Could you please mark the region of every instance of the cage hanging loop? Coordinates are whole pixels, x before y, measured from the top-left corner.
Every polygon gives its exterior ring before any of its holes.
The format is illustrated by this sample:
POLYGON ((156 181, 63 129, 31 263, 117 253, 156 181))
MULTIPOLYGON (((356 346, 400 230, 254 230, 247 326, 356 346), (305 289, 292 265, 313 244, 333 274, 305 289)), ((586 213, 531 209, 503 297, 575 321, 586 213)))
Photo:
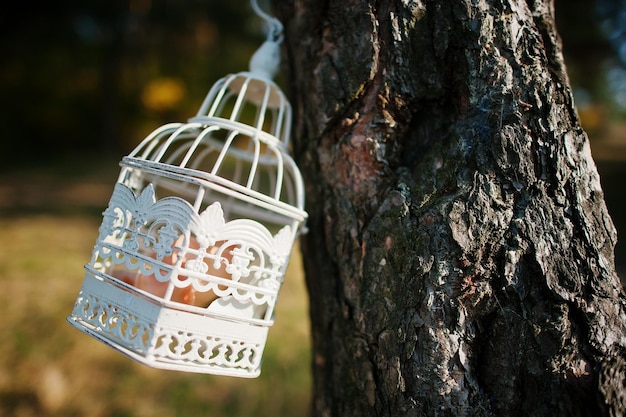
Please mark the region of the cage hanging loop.
POLYGON ((280 44, 283 39, 283 24, 277 19, 264 12, 258 5, 257 0, 250 0, 251 5, 256 14, 267 22, 269 29, 267 39, 253 55, 250 60, 249 65, 250 72, 258 75, 270 80, 274 78, 279 70, 280 62, 280 44))
POLYGON ((282 42, 283 38, 283 26, 281 22, 276 18, 263 11, 258 4, 258 0, 250 0, 251 6, 255 13, 260 17, 265 20, 269 27, 268 32, 268 36, 267 40, 278 43, 282 42))

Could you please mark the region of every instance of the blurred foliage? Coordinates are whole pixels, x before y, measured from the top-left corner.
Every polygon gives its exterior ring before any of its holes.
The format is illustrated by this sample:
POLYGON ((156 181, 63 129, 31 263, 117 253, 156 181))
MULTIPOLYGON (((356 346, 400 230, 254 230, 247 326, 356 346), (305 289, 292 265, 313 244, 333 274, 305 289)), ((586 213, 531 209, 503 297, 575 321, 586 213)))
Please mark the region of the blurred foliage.
POLYGON ((113 153, 127 152, 154 128, 166 122, 184 120, 194 115, 213 82, 230 72, 246 70, 249 58, 264 39, 263 21, 253 16, 248 0, 231 0, 227 2, 188 0, 94 0, 90 1, 69 0, 62 2, 5 2, 0 5, 0 96, 4 98, 0 115, 4 136, 0 142, 0 156, 4 169, 28 163, 40 164, 54 154, 113 153))
POLYGON ((626 115, 626 0, 555 0, 555 9, 557 25, 563 44, 563 49, 569 77, 574 90, 577 105, 583 126, 589 132, 592 139, 603 134, 603 129, 610 120, 622 118, 626 115))

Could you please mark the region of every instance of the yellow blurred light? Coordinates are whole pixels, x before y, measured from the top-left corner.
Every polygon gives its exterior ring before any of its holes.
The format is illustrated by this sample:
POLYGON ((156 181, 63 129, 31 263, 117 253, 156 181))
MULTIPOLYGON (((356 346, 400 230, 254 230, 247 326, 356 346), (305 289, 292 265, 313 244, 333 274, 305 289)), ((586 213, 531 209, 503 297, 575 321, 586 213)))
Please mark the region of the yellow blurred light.
POLYGON ((183 100, 185 93, 184 85, 180 79, 172 78, 159 78, 150 82, 144 87, 141 98, 143 104, 147 109, 160 112, 170 110, 178 105, 183 100))

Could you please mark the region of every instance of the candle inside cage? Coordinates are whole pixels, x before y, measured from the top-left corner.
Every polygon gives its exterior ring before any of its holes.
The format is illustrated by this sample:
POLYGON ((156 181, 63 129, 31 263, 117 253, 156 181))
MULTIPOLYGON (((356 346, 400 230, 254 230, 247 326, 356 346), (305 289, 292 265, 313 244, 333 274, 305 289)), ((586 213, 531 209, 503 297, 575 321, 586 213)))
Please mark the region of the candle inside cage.
MULTIPOLYGON (((117 278, 121 280, 151 294, 177 302, 200 307, 207 307, 219 296, 210 287, 216 280, 231 279, 231 274, 225 270, 232 261, 232 247, 220 251, 220 246, 227 242, 218 242, 214 245, 199 252, 200 246, 196 239, 191 239, 189 247, 195 254, 188 252, 183 256, 180 250, 173 250, 171 255, 164 257, 162 262, 171 268, 178 267, 178 276, 173 280, 161 281, 157 279, 154 273, 145 274, 140 272, 133 272, 126 270, 117 270, 117 278), (184 275, 184 267, 189 260, 202 263, 205 269, 204 273, 210 279, 204 281, 184 275), (205 254, 207 259, 200 255, 205 254), (201 256, 194 259, 193 256, 201 256), (179 283, 178 287, 173 283, 179 283)), ((181 247, 185 236, 180 236, 172 249, 181 247)), ((224 290, 226 286, 216 283, 217 288, 224 290)))

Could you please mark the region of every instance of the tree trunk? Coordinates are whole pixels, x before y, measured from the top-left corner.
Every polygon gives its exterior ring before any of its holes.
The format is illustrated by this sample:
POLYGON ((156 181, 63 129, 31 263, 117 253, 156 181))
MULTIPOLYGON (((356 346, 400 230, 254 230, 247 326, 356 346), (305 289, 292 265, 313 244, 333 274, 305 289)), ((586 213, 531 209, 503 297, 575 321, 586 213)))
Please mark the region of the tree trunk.
POLYGON ((367 2, 359 0, 282 0, 276 3, 279 18, 285 23, 286 78, 296 117, 294 149, 307 185, 310 232, 303 239, 303 255, 310 300, 314 358, 313 416, 621 416, 626 408, 626 298, 614 268, 615 229, 608 214, 586 134, 580 128, 564 66, 551 0, 415 0, 367 2))

